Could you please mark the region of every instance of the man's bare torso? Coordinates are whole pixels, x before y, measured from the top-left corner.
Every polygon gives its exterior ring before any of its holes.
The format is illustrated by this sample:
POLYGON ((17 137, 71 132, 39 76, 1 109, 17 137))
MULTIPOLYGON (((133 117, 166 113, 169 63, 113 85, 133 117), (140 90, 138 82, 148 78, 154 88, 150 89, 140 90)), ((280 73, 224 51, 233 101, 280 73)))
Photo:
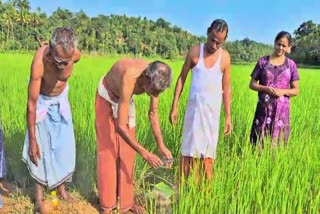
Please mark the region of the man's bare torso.
POLYGON ((122 87, 122 80, 121 80, 124 74, 128 79, 129 81, 128 83, 134 85, 134 89, 131 95, 134 94, 141 94, 145 92, 145 90, 143 84, 144 83, 141 75, 147 67, 149 63, 147 61, 140 59, 121 59, 114 64, 110 70, 106 75, 104 79, 104 83, 108 90, 110 96, 112 100, 116 102, 119 100, 121 87, 122 87))
POLYGON ((37 51, 43 52, 42 53, 43 73, 41 81, 40 91, 40 95, 41 94, 48 96, 56 96, 62 93, 65 88, 66 87, 68 78, 71 76, 73 68, 74 63, 79 59, 79 51, 75 49, 74 56, 74 60, 67 65, 64 70, 59 70, 54 63, 51 57, 50 56, 50 51, 49 46, 46 45, 42 47, 37 51))

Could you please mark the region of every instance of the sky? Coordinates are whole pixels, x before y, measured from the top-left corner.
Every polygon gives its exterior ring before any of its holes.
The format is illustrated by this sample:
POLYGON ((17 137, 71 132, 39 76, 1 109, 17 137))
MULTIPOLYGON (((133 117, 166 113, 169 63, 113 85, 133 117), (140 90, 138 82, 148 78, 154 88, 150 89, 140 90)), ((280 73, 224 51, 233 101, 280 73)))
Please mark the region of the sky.
POLYGON ((206 36, 206 31, 213 20, 219 18, 223 19, 228 23, 229 29, 228 41, 232 41, 247 38, 263 43, 272 44, 277 33, 283 30, 293 33, 304 21, 311 20, 320 25, 320 0, 219 0, 183 0, 179 1, 175 0, 76 0, 29 0, 32 12, 38 7, 49 15, 59 7, 63 9, 68 9, 73 12, 77 12, 83 10, 88 16, 93 17, 99 14, 108 15, 112 14, 121 15, 146 17, 154 21, 161 18, 197 36, 206 36))

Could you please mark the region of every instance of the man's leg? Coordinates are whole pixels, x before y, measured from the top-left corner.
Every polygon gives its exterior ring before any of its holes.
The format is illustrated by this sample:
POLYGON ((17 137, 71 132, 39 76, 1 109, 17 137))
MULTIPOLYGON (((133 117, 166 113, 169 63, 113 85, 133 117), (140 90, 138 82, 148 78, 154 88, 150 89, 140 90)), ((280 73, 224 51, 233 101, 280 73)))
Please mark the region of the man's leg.
POLYGON ((205 166, 203 161, 199 158, 195 158, 187 156, 181 156, 180 161, 180 168, 179 179, 179 183, 182 184, 182 182, 186 182, 189 178, 196 184, 198 184, 201 180, 203 176, 205 173, 205 166))
POLYGON ((214 162, 215 160, 212 158, 204 158, 203 161, 204 167, 203 165, 205 175, 207 180, 211 180, 214 174, 213 175, 214 170, 213 172, 214 168, 213 170, 214 162))
POLYGON ((35 181, 36 182, 35 185, 34 199, 35 201, 34 210, 37 212, 41 211, 40 210, 40 208, 42 204, 42 202, 44 198, 43 190, 43 186, 39 183, 35 181))
POLYGON ((187 179, 189 175, 191 166, 190 167, 191 157, 185 156, 181 156, 180 158, 179 177, 179 185, 180 185, 187 180, 187 179))
POLYGON ((116 137, 115 126, 115 122, 113 118, 112 107, 111 109, 110 103, 97 94, 96 96, 95 109, 95 123, 97 146, 97 183, 99 196, 100 206, 104 210, 103 213, 109 213, 116 208, 117 202, 117 161, 118 157, 116 137))
MULTIPOLYGON (((133 149, 118 135, 119 146, 120 162, 119 161, 120 170, 118 178, 119 188, 120 206, 120 210, 125 211, 126 211, 135 207, 134 202, 134 165, 136 153, 137 152, 133 149)), ((133 129, 129 129, 130 135, 135 138, 135 128, 131 128, 133 129)))
POLYGON ((59 198, 65 201, 70 203, 74 202, 74 199, 69 192, 65 189, 65 185, 63 184, 61 184, 61 185, 57 187, 57 190, 59 198))

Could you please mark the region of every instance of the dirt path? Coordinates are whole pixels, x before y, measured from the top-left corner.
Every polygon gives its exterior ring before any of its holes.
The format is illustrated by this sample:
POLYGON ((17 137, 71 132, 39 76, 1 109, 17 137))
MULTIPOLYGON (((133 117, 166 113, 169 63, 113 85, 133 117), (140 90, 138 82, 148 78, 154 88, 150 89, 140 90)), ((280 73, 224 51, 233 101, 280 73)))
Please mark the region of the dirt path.
MULTIPOLYGON (((17 198, 8 196, 4 196, 2 197, 3 201, 3 207, 0 212, 0 213, 11 214, 30 214, 34 213, 33 210, 33 205, 29 197, 19 197, 17 198)), ((99 212, 95 205, 93 205, 85 201, 78 199, 75 203, 69 204, 59 201, 59 203, 58 210, 53 212, 53 214, 99 214, 99 212)))
MULTIPOLYGON (((3 207, 0 211, 0 213, 11 214, 33 214, 34 206, 32 200, 32 190, 27 190, 23 191, 8 183, 5 183, 4 186, 9 191, 7 192, 1 191, 2 199, 3 203, 3 207)), ((89 201, 74 193, 71 195, 76 199, 74 203, 67 203, 63 201, 59 200, 58 210, 54 211, 52 214, 99 214, 98 202, 97 199, 89 201)))
MULTIPOLYGON (((8 190, 8 192, 4 192, 0 187, 0 191, 2 196, 3 207, 0 211, 0 214, 34 214, 34 205, 32 200, 33 196, 32 188, 23 190, 18 188, 10 183, 4 182, 3 184, 4 188, 8 190)), ((88 199, 83 197, 77 192, 71 192, 71 194, 76 201, 72 203, 67 203, 59 199, 58 210, 43 214, 99 214, 100 211, 97 197, 93 197, 88 199)), ((139 199, 137 195, 136 200, 136 204, 143 204, 143 199, 139 199)), ((155 191, 151 193, 162 198, 161 193, 155 191)), ((164 200, 164 207, 167 211, 167 204, 168 200, 164 200)), ((171 213, 170 211, 160 212, 156 213, 171 213)), ((52 205, 49 199, 46 200, 52 205)), ((132 212, 127 212, 129 214, 132 212)))

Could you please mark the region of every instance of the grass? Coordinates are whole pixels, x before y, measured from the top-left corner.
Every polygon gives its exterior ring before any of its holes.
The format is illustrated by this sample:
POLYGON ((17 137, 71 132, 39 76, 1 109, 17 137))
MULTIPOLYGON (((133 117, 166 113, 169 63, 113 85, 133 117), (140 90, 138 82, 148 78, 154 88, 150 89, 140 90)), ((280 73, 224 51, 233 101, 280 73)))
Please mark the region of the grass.
MULTIPOLYGON (((232 110, 233 132, 231 136, 224 138, 222 134, 224 118, 222 113, 220 135, 214 172, 215 174, 213 182, 202 185, 192 185, 181 190, 178 200, 171 207, 171 213, 320 213, 320 146, 317 134, 320 130, 320 117, 318 105, 320 99, 318 95, 320 74, 318 69, 299 69, 300 77, 300 95, 291 99, 291 134, 287 148, 278 148, 272 151, 267 145, 259 157, 258 152, 249 145, 249 136, 257 99, 257 94, 248 88, 250 73, 254 65, 232 65, 232 110), (203 191, 204 187, 211 191, 203 191)), ((74 126, 77 144, 77 158, 76 171, 73 181, 73 188, 86 197, 91 197, 96 194, 96 145, 94 127, 94 102, 97 85, 101 77, 119 57, 89 56, 84 56, 76 66, 70 81, 70 89, 69 96, 73 114, 74 126)), ((27 86, 32 55, 24 54, 0 54, 0 71, 1 75, 0 86, 1 95, 0 106, 0 114, 5 136, 5 145, 8 168, 8 179, 17 182, 22 186, 30 186, 31 180, 23 163, 21 157, 26 127, 26 121, 25 117, 27 96, 27 86)), ((188 96, 190 75, 179 103, 179 124, 173 128, 168 120, 171 103, 173 97, 174 85, 160 96, 160 105, 159 109, 161 126, 164 139, 176 159, 179 159, 183 117, 188 96)), ((136 163, 136 193, 141 195, 141 199, 148 209, 149 213, 157 213, 156 203, 148 197, 147 193, 151 191, 152 183, 163 181, 168 184, 175 183, 178 166, 178 160, 171 172, 151 169, 138 155, 136 163)), ((147 114, 149 98, 144 95, 135 97, 137 111, 137 137, 140 143, 152 151, 157 153, 156 146, 148 120, 147 114)), ((167 61, 174 71, 176 80, 183 61, 167 61)))

